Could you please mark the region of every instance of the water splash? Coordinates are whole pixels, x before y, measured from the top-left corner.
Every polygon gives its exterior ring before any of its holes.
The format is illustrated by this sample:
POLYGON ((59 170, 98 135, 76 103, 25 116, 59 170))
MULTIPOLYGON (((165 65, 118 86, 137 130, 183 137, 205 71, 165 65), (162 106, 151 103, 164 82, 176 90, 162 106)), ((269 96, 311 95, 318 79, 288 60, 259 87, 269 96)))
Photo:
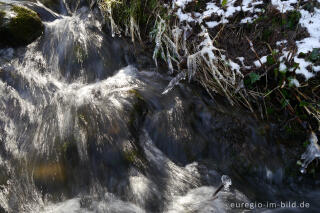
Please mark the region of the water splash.
POLYGON ((317 142, 318 142, 318 139, 315 133, 313 132, 311 132, 309 140, 310 142, 309 146, 308 146, 306 151, 302 154, 301 159, 304 160, 301 166, 301 168, 300 172, 302 173, 306 173, 306 170, 309 164, 314 160, 318 158, 320 158, 320 147, 317 142))
POLYGON ((222 175, 221 180, 222 183, 224 187, 224 190, 229 191, 230 189, 231 184, 232 186, 232 181, 230 177, 226 175, 222 175))

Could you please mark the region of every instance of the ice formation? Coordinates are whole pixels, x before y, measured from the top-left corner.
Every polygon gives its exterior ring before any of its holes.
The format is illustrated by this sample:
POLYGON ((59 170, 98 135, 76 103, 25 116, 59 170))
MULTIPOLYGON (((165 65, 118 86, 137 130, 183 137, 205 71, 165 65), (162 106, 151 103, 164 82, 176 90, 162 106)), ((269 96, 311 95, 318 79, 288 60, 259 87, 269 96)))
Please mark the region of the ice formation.
POLYGON ((302 154, 301 158, 303 161, 302 165, 301 166, 301 173, 306 173, 306 170, 309 164, 314 160, 320 158, 320 147, 317 142, 318 142, 318 139, 315 133, 313 132, 312 132, 309 139, 310 144, 309 145, 307 148, 307 150, 302 154))

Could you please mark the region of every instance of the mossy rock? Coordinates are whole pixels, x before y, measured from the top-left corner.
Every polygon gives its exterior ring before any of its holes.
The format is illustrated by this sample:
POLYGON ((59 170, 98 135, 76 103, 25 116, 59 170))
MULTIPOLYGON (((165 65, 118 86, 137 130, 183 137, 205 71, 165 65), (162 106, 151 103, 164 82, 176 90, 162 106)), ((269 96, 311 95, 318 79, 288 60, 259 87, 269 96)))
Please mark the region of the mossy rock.
POLYGON ((124 147, 122 151, 122 155, 124 159, 128 164, 136 166, 137 168, 144 169, 146 168, 147 161, 144 155, 143 151, 139 150, 139 148, 129 142, 124 147))
POLYGON ((130 90, 127 92, 132 95, 133 99, 133 105, 129 115, 129 121, 128 126, 130 130, 134 133, 139 129, 139 126, 144 119, 144 118, 148 111, 147 104, 144 99, 140 92, 134 89, 130 90))
POLYGON ((41 20, 37 14, 33 11, 24 7, 8 4, 0 5, 0 41, 1 45, 17 46, 21 46, 26 45, 32 42, 40 36, 44 32, 44 27, 41 20))

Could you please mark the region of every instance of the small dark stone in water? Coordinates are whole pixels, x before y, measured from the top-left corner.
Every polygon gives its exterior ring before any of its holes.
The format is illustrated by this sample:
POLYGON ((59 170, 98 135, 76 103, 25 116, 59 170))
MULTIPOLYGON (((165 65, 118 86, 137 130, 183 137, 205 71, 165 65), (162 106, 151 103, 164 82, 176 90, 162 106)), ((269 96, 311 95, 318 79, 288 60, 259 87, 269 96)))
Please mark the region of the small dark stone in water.
POLYGON ((80 204, 81 208, 89 208, 92 204, 92 198, 88 197, 84 197, 80 199, 80 204))

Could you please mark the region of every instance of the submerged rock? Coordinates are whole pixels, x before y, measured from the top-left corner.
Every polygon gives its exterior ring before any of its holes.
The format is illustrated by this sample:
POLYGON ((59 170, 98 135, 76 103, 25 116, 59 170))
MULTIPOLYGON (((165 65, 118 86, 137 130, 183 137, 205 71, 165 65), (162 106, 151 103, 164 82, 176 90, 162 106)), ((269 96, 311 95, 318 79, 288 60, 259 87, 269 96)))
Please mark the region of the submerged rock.
POLYGON ((32 42, 37 38, 43 33, 44 27, 42 22, 38 15, 33 11, 24 7, 8 4, 0 3, 0 45, 7 46, 7 45, 12 46, 19 46, 26 45, 32 42))

